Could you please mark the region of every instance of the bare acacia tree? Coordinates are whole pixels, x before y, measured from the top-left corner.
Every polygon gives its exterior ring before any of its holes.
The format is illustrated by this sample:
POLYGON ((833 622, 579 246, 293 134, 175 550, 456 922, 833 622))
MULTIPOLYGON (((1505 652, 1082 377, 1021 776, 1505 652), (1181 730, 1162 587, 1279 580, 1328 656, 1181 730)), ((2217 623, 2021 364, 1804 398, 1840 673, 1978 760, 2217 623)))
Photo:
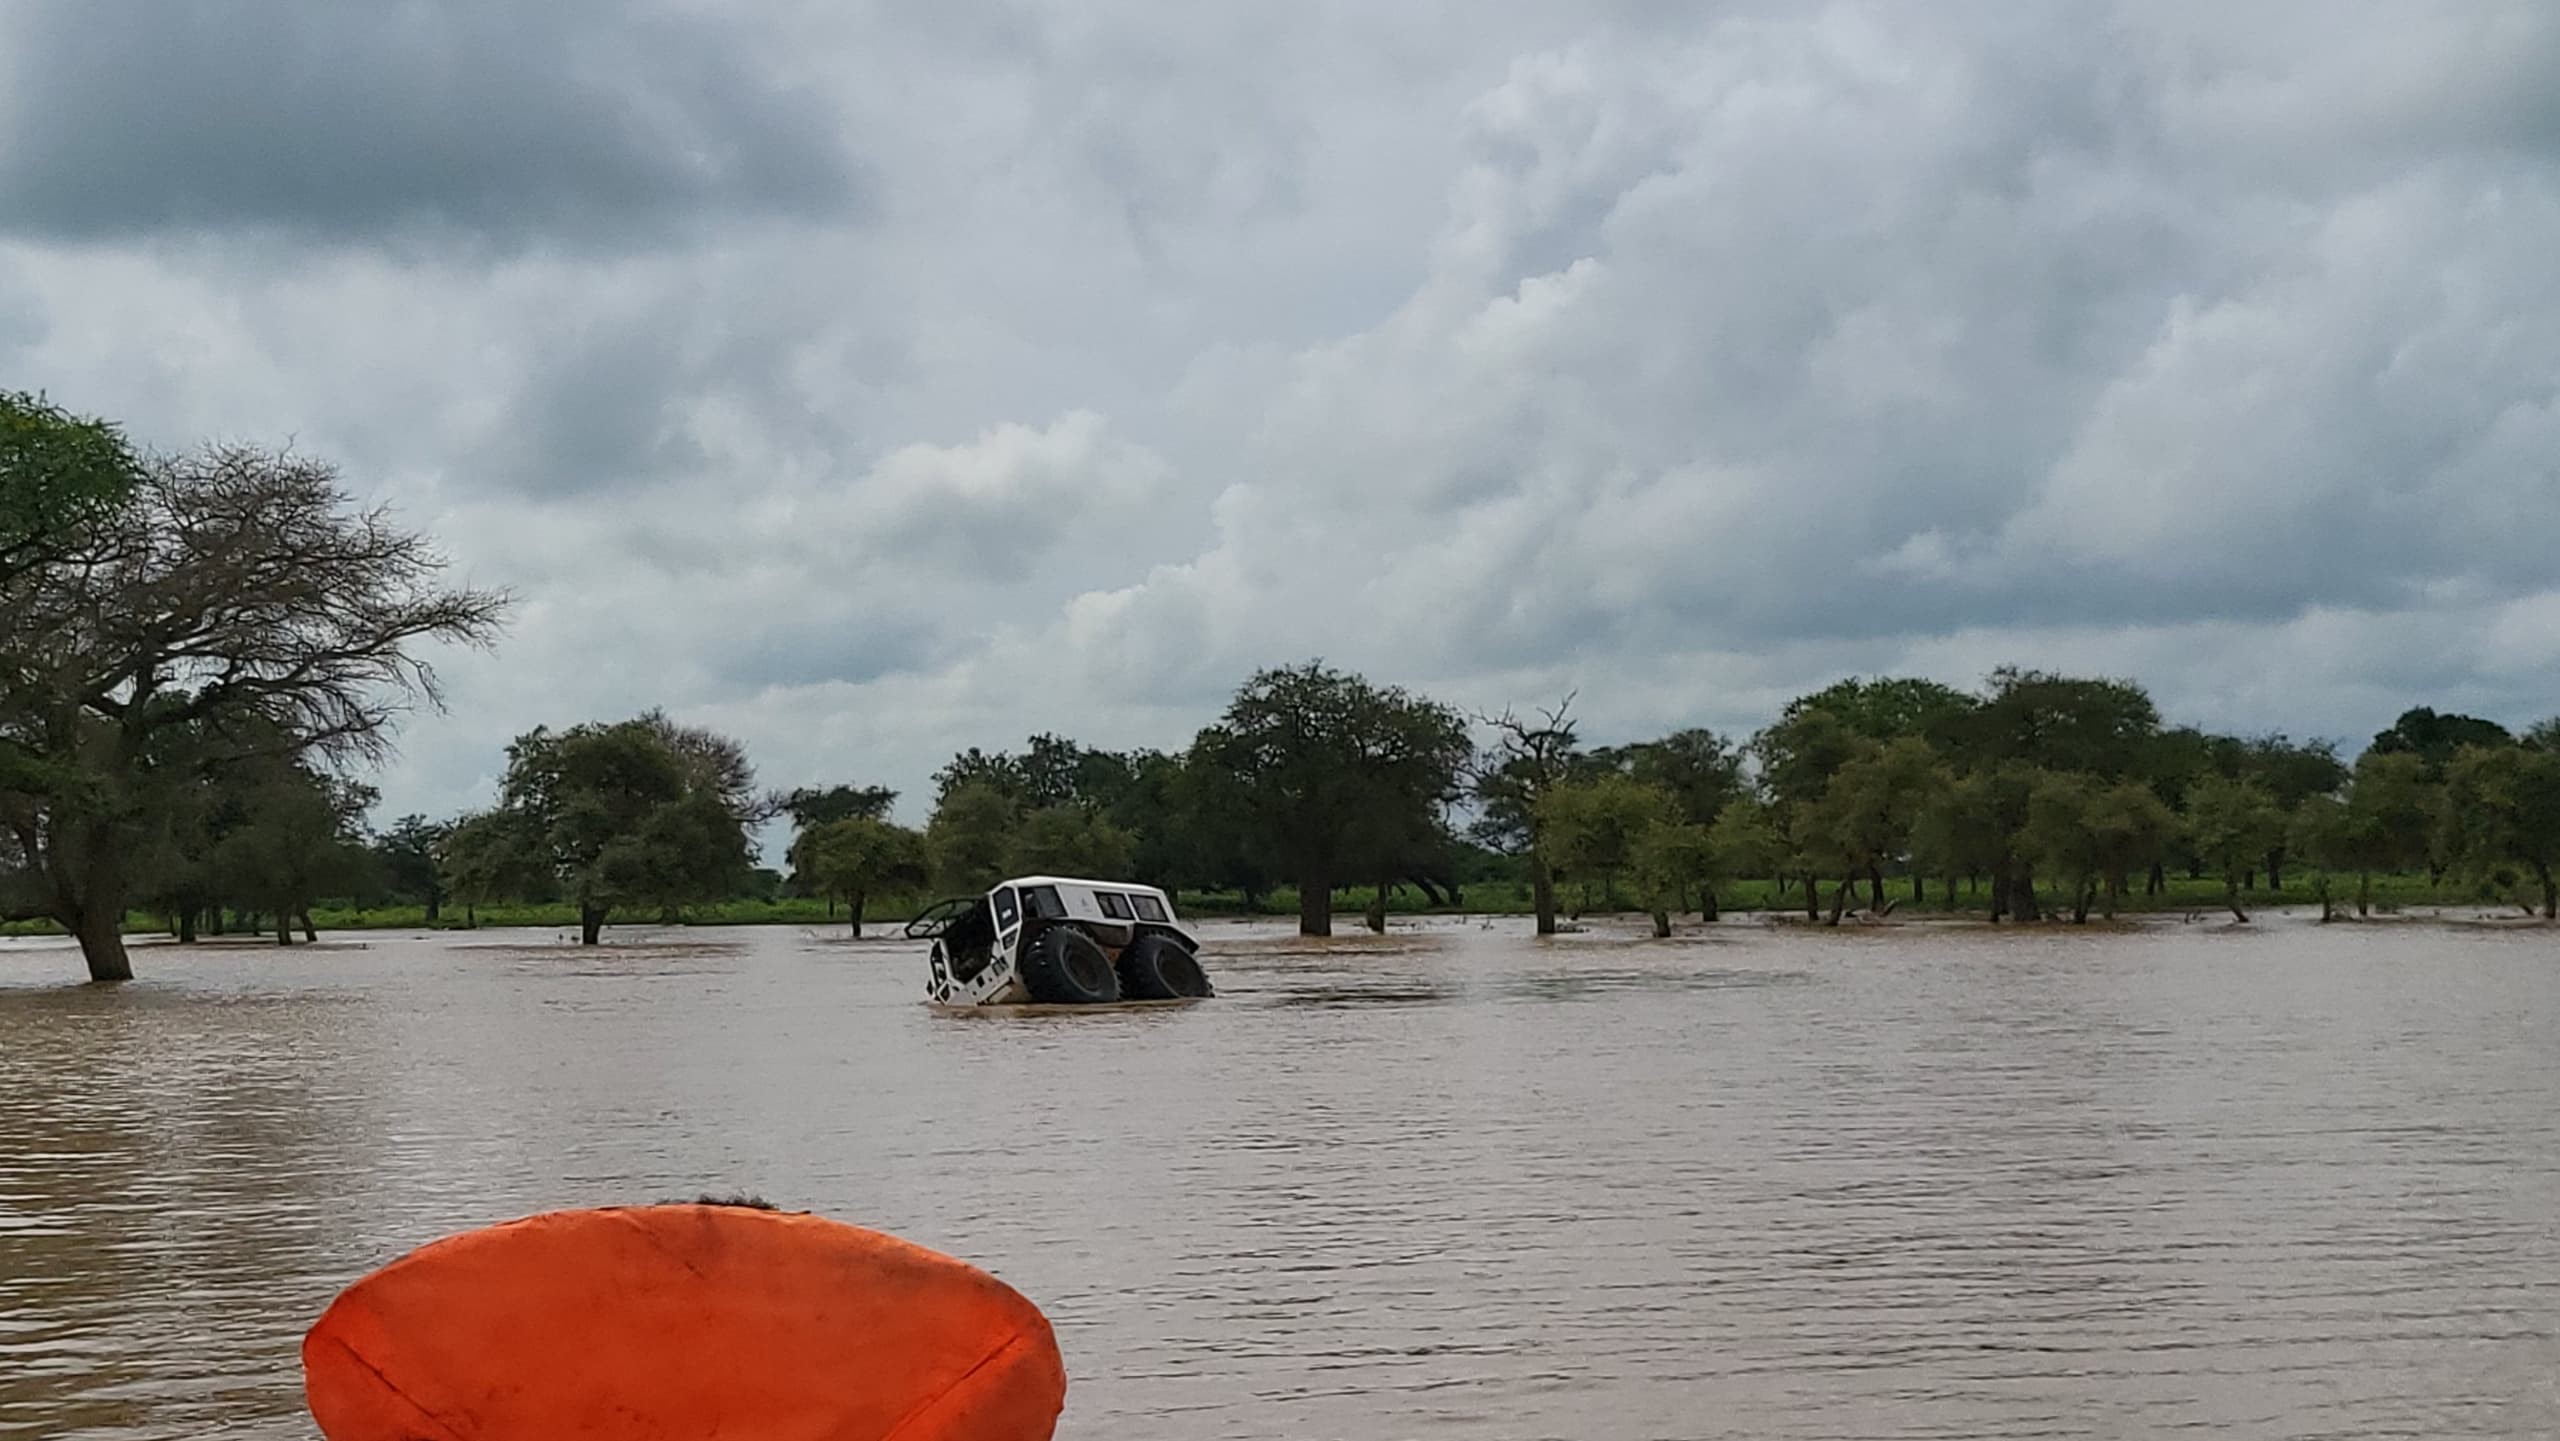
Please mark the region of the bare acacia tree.
POLYGON ((1487 815, 1479 833, 1504 835, 1529 860, 1537 935, 1556 934, 1554 867, 1539 818, 1538 802, 1548 791, 1570 777, 1578 745, 1575 726, 1568 713, 1578 693, 1568 693, 1553 707, 1538 710, 1535 721, 1521 719, 1509 708, 1495 716, 1478 716, 1478 722, 1496 731, 1495 745, 1480 759, 1475 777, 1475 792, 1487 815))
POLYGON ((128 863, 151 826, 163 739, 184 730, 196 765, 214 765, 288 753, 325 766, 382 756, 395 720, 417 701, 440 704, 435 674, 420 649, 444 641, 484 646, 496 635, 508 598, 496 592, 440 586, 441 556, 378 509, 357 510, 326 463, 237 445, 151 461, 129 497, 64 537, 51 560, 0 581, 0 815, 38 905, 77 937, 93 980, 131 977, 120 927, 135 880, 128 863))

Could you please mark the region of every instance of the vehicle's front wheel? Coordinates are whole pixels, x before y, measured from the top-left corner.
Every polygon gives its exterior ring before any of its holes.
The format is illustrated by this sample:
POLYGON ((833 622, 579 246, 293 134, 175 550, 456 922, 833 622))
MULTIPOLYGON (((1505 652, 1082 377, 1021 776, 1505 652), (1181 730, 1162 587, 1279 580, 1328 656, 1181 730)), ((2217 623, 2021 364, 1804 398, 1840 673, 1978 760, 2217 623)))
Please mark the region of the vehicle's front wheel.
POLYGON ((1047 1004, 1099 1004, 1120 1000, 1121 986, 1109 956, 1091 936, 1070 926, 1060 925, 1045 931, 1027 952, 1020 967, 1021 977, 1034 1002, 1047 1004))
POLYGON ((1208 978, 1191 951, 1173 938, 1159 934, 1143 934, 1121 953, 1118 964, 1121 993, 1131 999, 1175 999, 1208 997, 1214 993, 1208 978))

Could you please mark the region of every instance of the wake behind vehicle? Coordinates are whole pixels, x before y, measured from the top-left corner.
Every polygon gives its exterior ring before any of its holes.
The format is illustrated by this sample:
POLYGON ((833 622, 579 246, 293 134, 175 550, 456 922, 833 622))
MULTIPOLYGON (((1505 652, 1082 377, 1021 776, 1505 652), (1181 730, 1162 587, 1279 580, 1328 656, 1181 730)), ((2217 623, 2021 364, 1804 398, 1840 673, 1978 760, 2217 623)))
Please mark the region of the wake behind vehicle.
POLYGON ((932 940, 927 997, 935 1004, 968 1007, 1022 1004, 1092 1005, 1126 1001, 1181 1001, 1215 994, 1197 959, 1198 941, 1181 923, 1166 892, 1146 885, 1033 875, 1000 882, 983 895, 946 900, 926 909, 904 928, 908 938, 932 940))

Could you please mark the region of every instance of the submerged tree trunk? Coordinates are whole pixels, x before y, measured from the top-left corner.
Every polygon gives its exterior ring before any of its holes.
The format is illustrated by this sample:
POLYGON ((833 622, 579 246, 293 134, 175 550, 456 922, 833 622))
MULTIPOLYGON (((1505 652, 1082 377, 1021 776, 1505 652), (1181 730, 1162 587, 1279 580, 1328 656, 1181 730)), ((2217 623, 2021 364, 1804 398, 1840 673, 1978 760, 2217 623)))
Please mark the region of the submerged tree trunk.
POLYGON ((305 909, 300 916, 300 923, 306 942, 316 944, 317 939, 316 926, 309 910, 305 909))
POLYGON ((2237 878, 2226 874, 2226 898, 2229 908, 2239 923, 2249 923, 2249 917, 2242 906, 2240 888, 2237 878))
POLYGON ((864 918, 866 906, 866 896, 858 890, 849 897, 847 907, 852 937, 859 939, 863 936, 864 918))
POLYGON ((1533 852, 1531 862, 1533 905, 1536 935, 1551 936, 1557 932, 1556 902, 1552 870, 1540 855, 1533 852))
POLYGON ((1818 881, 1813 873, 1807 871, 1802 878, 1808 922, 1818 922, 1821 918, 1818 881))
POLYGON ((1854 893, 1857 877, 1853 874, 1843 878, 1834 893, 1826 924, 1835 927, 1839 924, 1845 912, 1850 896, 1854 893))
POLYGON ((120 908, 92 905, 76 912, 67 925, 79 943, 92 982, 118 982, 132 979, 133 973, 122 935, 120 908))
POLYGON ((1671 917, 1667 912, 1660 910, 1651 911, 1654 938, 1669 938, 1672 933, 1671 917))
POLYGON ((2036 894, 2032 865, 2021 864, 2017 868, 2010 895, 2012 913, 2019 921, 2039 921, 2043 918, 2036 894))
POLYGON ((177 941, 181 944, 193 944, 197 939, 197 909, 191 905, 183 905, 179 908, 176 920, 177 941))
POLYGON ((1711 885, 1701 887, 1699 911, 1702 922, 1712 923, 1720 920, 1720 907, 1715 888, 1711 885))
POLYGON ((273 930, 275 942, 278 946, 288 947, 293 944, 291 919, 288 914, 280 910, 275 916, 273 930))
POLYGON ((581 945, 591 946, 599 944, 601 929, 607 914, 606 907, 582 902, 580 906, 580 917, 581 945))
POLYGON ((1885 905, 1884 880, 1880 864, 1871 861, 1868 868, 1870 903, 1870 909, 1879 912, 1883 911, 1885 905))
POLYGON ((2369 871, 2359 872, 2358 899, 2357 904, 2359 917, 2369 917, 2371 912, 2370 903, 2371 875, 2369 871))
POLYGON ((1330 876, 1320 871, 1312 871, 1301 876, 1299 887, 1299 923, 1301 936, 1328 938, 1331 934, 1332 902, 1332 882, 1330 876))
POLYGON ((1989 920, 1995 925, 2009 913, 2010 877, 2008 863, 2004 860, 1993 872, 1989 889, 1989 920))

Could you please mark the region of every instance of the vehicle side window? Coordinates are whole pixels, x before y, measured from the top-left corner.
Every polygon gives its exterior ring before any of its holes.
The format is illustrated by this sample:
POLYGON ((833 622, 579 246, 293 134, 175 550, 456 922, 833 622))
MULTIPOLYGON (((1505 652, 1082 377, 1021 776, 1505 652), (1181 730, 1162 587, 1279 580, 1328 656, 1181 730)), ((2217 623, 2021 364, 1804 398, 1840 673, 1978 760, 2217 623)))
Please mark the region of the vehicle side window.
POLYGON ((1168 913, 1163 903, 1155 897, 1141 894, 1131 897, 1139 919, 1154 922, 1165 922, 1168 918, 1168 913))
POLYGON ((1112 919, 1123 920, 1133 919, 1133 914, 1128 897, 1119 893, 1097 892, 1097 899, 1104 914, 1112 919))
POLYGON ((1039 919, 1048 920, 1064 919, 1068 913, 1055 887, 1051 886, 1027 887, 1023 893, 1023 903, 1031 915, 1039 919))
POLYGON ((1014 929, 1020 914, 1015 893, 1010 887, 998 889, 993 898, 996 927, 1000 932, 1014 929))

